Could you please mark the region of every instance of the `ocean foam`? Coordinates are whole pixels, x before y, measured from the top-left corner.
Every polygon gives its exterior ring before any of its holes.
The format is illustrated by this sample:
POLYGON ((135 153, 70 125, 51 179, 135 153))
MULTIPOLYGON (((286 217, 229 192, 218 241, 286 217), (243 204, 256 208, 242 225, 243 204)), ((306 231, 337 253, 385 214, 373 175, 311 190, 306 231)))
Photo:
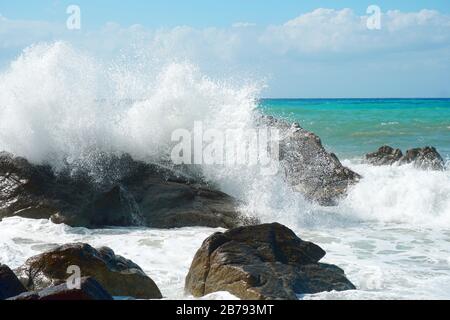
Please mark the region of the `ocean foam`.
MULTIPOLYGON (((90 169, 99 153, 128 153, 136 159, 152 162, 167 161, 173 146, 171 135, 177 128, 193 131, 194 121, 202 121, 204 129, 212 128, 218 130, 241 129, 244 135, 246 129, 255 129, 254 117, 257 110, 257 99, 258 87, 250 82, 245 85, 226 79, 213 80, 204 75, 192 64, 175 62, 158 66, 152 62, 121 59, 121 63, 99 61, 63 42, 51 44, 41 44, 30 47, 0 75, 0 135, 0 149, 26 158, 35 163, 48 163, 57 169, 67 164, 81 166, 90 169)), ((221 166, 202 165, 202 172, 206 179, 224 191, 246 202, 244 210, 261 216, 266 220, 276 219, 288 206, 294 209, 288 216, 295 217, 297 209, 306 206, 305 202, 298 194, 294 194, 285 183, 281 172, 276 176, 263 176, 258 166, 227 165, 221 166)), ((236 151, 225 149, 225 154, 236 151)), ((246 137, 235 136, 236 141, 246 137)), ((233 148, 231 143, 224 148, 233 148)))
MULTIPOLYGON (((303 299, 439 299, 450 297, 449 232, 403 224, 374 222, 348 226, 337 226, 308 229, 303 227, 292 228, 301 238, 318 244, 328 252, 322 262, 335 264, 345 270, 347 276, 358 288, 354 291, 323 293, 312 295, 299 296, 303 299)), ((7 218, 0 222, 0 262, 15 268, 24 263, 27 258, 62 244, 74 242, 88 243, 95 247, 104 246, 111 247, 116 253, 134 261, 157 283, 166 299, 194 299, 184 292, 184 281, 195 253, 205 238, 220 230, 199 227, 167 230, 124 228, 93 230, 56 225, 46 220, 33 220, 21 218, 7 218)), ((203 299, 229 299, 234 297, 224 291, 207 296, 203 299)))
POLYGON ((195 121, 202 121, 205 127, 211 127, 219 130, 227 128, 245 128, 250 124, 256 105, 255 100, 257 89, 253 85, 243 86, 224 81, 214 81, 205 76, 192 64, 175 62, 157 66, 150 61, 135 61, 130 57, 129 62, 99 61, 63 42, 51 44, 42 44, 29 47, 0 77, 0 148, 24 157, 36 163, 48 162, 57 167, 61 160, 73 162, 99 152, 127 152, 136 158, 158 160, 167 156, 173 130, 181 128, 192 130, 195 121))
POLYGON ((374 167, 369 165, 352 165, 347 162, 357 172, 363 175, 363 179, 350 190, 348 197, 340 203, 339 212, 350 217, 364 221, 373 221, 406 223, 418 226, 427 226, 446 227, 450 226, 450 171, 428 171, 417 169, 411 165, 374 167))
POLYGON ((81 242, 90 244, 95 247, 107 246, 112 248, 116 253, 134 261, 153 279, 161 289, 164 297, 172 299, 185 298, 184 291, 184 280, 187 274, 194 255, 205 238, 219 230, 204 228, 191 228, 168 230, 161 230, 130 228, 122 228, 95 230, 90 230, 82 228, 73 228, 63 225, 56 225, 47 220, 31 220, 19 218, 8 218, 0 222, 0 262, 8 265, 12 268, 16 268, 25 262, 29 257, 66 243, 81 242))

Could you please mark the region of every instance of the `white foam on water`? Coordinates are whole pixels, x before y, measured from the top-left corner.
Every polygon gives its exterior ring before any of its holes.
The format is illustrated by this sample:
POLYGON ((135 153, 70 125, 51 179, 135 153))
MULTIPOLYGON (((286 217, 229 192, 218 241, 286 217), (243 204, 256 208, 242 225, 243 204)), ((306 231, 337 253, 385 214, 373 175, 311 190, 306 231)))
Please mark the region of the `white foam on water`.
MULTIPOLYGON (((175 143, 171 139, 175 129, 186 129, 193 134, 195 122, 201 121, 204 130, 214 129, 224 133, 231 129, 241 129, 243 134, 232 137, 236 142, 245 138, 245 130, 255 128, 254 116, 257 111, 257 97, 259 86, 251 82, 228 79, 210 79, 190 63, 173 61, 159 65, 147 57, 133 58, 108 61, 98 60, 64 42, 31 46, 0 75, 0 149, 24 157, 34 163, 47 163, 57 169, 68 164, 89 168, 95 166, 95 160, 99 153, 130 154, 134 159, 152 162, 168 161, 175 143)), ((206 179, 216 184, 226 192, 241 198, 248 196, 248 190, 253 189, 263 181, 255 179, 259 174, 259 168, 233 165, 217 166, 204 165, 202 169, 206 179)), ((236 152, 228 139, 224 151, 225 155, 236 152)), ((264 183, 268 186, 271 182, 266 178, 264 183)))
MULTIPOLYGON (((48 163, 57 169, 68 164, 93 168, 98 153, 129 153, 134 159, 152 162, 168 161, 174 144, 171 140, 172 133, 178 129, 185 129, 193 133, 195 121, 201 121, 205 131, 210 128, 226 133, 229 129, 241 129, 242 134, 232 137, 236 142, 247 138, 245 130, 256 128, 254 118, 257 108, 258 85, 250 82, 227 79, 210 79, 189 63, 172 62, 159 65, 145 57, 138 60, 121 58, 119 62, 98 60, 64 42, 31 46, 0 75, 0 149, 24 157, 34 163, 48 163)), ((291 191, 284 181, 281 169, 276 176, 263 176, 258 166, 241 166, 226 164, 222 166, 201 166, 203 176, 224 191, 246 202, 245 210, 269 219, 276 219, 280 211, 292 208, 289 217, 296 217, 298 208, 306 207, 306 202, 291 191), (296 204, 286 206, 289 201, 296 204)), ((227 140, 223 151, 226 156, 235 153, 232 141, 227 140)))
POLYGON ((162 291, 165 298, 173 299, 186 298, 184 294, 184 281, 195 253, 201 245, 202 241, 211 234, 219 230, 204 228, 188 228, 172 230, 162 230, 127 228, 120 228, 96 230, 90 230, 83 228, 73 228, 63 225, 56 225, 47 220, 31 220, 19 218, 8 218, 0 222, 0 262, 8 265, 12 268, 16 268, 25 262, 30 257, 65 243, 84 242, 96 247, 107 246, 113 249, 116 253, 134 261, 155 281, 162 291))
POLYGON ((440 171, 431 171, 416 169, 412 165, 398 166, 386 166, 378 167, 362 164, 353 165, 351 162, 347 162, 355 171, 363 175, 363 179, 351 189, 347 198, 340 205, 339 212, 343 215, 364 221, 395 222, 411 224, 417 226, 423 226, 446 227, 450 226, 450 170, 440 171))
POLYGON ((396 125, 401 124, 398 122, 392 121, 394 122, 383 122, 382 121, 381 126, 385 126, 396 125))
MULTIPOLYGON (((448 299, 450 295, 450 232, 428 228, 423 228, 402 224, 366 223, 351 227, 325 227, 310 229, 296 227, 292 229, 304 239, 318 244, 328 252, 322 262, 335 264, 344 269, 348 277, 359 290, 344 292, 335 292, 301 296, 303 299, 448 299)), ((111 247, 116 253, 134 261, 157 283, 166 299, 193 299, 184 292, 184 281, 195 253, 205 238, 219 230, 198 227, 169 230, 142 229, 124 228, 93 230, 56 225, 46 220, 32 220, 20 218, 8 218, 0 222, 0 261, 14 268, 19 266, 32 256, 62 244, 76 242, 88 243, 95 247, 104 246, 111 247)), ((204 299, 230 299, 230 294, 224 292, 210 295, 204 299)))
POLYGON ((88 157, 96 152, 107 152, 130 153, 134 158, 157 160, 170 156, 171 136, 175 129, 193 130, 194 121, 202 121, 205 129, 247 128, 251 123, 256 104, 255 99, 258 88, 251 84, 234 83, 230 81, 209 79, 194 66, 185 62, 174 62, 156 65, 150 60, 136 61, 131 57, 126 61, 101 61, 77 50, 67 43, 58 42, 51 44, 41 44, 30 47, 0 75, 0 149, 25 157, 35 163, 48 162, 57 168, 61 160, 71 162, 88 157))

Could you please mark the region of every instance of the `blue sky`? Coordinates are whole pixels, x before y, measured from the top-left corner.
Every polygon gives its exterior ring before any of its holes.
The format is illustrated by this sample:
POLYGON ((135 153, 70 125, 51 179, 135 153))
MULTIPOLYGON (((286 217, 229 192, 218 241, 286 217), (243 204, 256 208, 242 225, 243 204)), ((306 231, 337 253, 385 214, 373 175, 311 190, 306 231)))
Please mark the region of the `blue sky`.
POLYGON ((375 4, 386 10, 417 11, 421 9, 435 9, 443 13, 450 13, 450 1, 446 0, 373 0, 369 1, 359 0, 312 0, 226 0, 221 1, 211 0, 87 0, 70 1, 49 0, 17 0, 13 1, 3 1, 0 5, 0 13, 9 18, 20 19, 58 21, 62 22, 66 20, 65 9, 69 4, 77 4, 82 8, 86 26, 97 27, 112 21, 125 25, 140 24, 150 27, 189 25, 194 27, 227 26, 237 21, 247 21, 259 24, 280 24, 302 13, 311 11, 319 7, 336 9, 351 8, 358 14, 364 14, 368 5, 375 4))
POLYGON ((318 1, 230 0, 226 1, 186 0, 153 1, 85 0, 77 1, 39 0, 1 1, 0 8, 0 67, 4 68, 28 46, 37 42, 63 40, 103 58, 116 55, 125 48, 136 47, 136 41, 140 41, 140 46, 162 57, 189 60, 214 77, 241 76, 263 79, 268 84, 262 95, 270 97, 434 97, 450 96, 450 0, 382 0, 364 1, 358 0, 318 1), (82 30, 71 33, 65 29, 66 9, 69 4, 80 5, 82 16, 82 30), (381 30, 367 30, 363 21, 367 7, 372 4, 378 5, 383 13, 381 30))

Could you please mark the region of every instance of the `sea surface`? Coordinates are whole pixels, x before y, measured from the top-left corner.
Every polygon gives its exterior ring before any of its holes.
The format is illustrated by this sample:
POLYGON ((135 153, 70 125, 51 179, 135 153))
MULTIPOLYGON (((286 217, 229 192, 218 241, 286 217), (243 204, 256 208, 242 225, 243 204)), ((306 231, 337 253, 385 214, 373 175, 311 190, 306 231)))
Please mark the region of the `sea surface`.
POLYGON ((269 114, 299 122, 304 128, 314 132, 321 137, 326 147, 344 159, 361 157, 366 153, 374 151, 383 145, 388 145, 405 150, 416 147, 429 146, 436 146, 443 157, 449 158, 450 154, 450 99, 263 99, 260 103, 262 109, 269 114))
MULTIPOLYGON (((450 99, 444 99, 277 99, 259 99, 259 92, 253 85, 210 79, 189 63, 174 63, 156 67, 135 59, 110 65, 65 43, 35 45, 28 49, 0 73, 0 149, 25 157, 34 163, 46 163, 58 170, 62 165, 83 166, 101 181, 102 172, 92 169, 93 158, 100 153, 128 153, 138 160, 153 162, 167 159, 173 131, 180 128, 191 129, 195 121, 203 121, 205 126, 217 129, 254 127, 254 112, 261 112, 297 121, 305 128, 319 135, 327 149, 336 153, 343 163, 364 177, 336 207, 323 207, 312 204, 290 188, 281 172, 273 176, 260 176, 255 168, 202 166, 204 176, 219 189, 243 201, 242 212, 255 215, 265 222, 280 222, 291 228, 303 239, 319 244, 327 253, 323 261, 340 266, 358 289, 353 291, 324 293, 298 297, 305 299, 450 299, 450 171, 423 171, 410 166, 375 167, 362 163, 363 155, 385 144, 404 149, 432 145, 448 160, 450 156, 450 99)), ((144 228, 115 228, 96 230, 55 225, 47 220, 32 220, 14 217, 0 221, 0 262, 16 268, 33 255, 67 242, 86 242, 96 246, 109 246, 117 253, 135 261, 153 278, 167 299, 192 299, 184 290, 184 280, 195 253, 204 239, 218 230, 207 228, 186 228, 171 230, 160 230, 144 228)), ((210 299, 223 299, 232 297, 227 293, 217 293, 206 297, 210 299)))

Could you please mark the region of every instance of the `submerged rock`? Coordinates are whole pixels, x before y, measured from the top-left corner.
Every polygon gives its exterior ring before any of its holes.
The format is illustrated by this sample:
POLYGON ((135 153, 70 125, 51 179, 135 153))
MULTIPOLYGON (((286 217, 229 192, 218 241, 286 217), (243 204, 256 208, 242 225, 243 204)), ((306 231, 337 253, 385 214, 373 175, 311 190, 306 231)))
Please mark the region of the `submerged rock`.
POLYGON ((8 266, 4 265, 0 265, 0 300, 8 299, 8 298, 16 296, 22 293, 27 291, 26 289, 19 280, 12 270, 8 266))
POLYGON ((383 146, 376 152, 367 154, 365 157, 366 162, 370 164, 379 166, 384 165, 400 165, 413 163, 412 164, 417 168, 428 170, 445 170, 445 165, 444 160, 434 147, 430 147, 418 148, 407 150, 404 155, 400 149, 395 149, 389 146, 383 146))
POLYGON ((65 223, 69 225, 93 228, 109 226, 145 226, 157 228, 170 228, 192 226, 198 226, 232 228, 250 222, 241 217, 237 209, 237 201, 224 193, 211 189, 205 184, 200 183, 196 184, 176 174, 171 170, 133 160, 130 156, 111 157, 101 165, 102 181, 95 181, 93 177, 83 172, 61 172, 57 174, 48 166, 31 164, 25 159, 13 156, 7 153, 0 153, 0 218, 14 216, 41 219, 51 219, 56 223, 65 223))
POLYGON ((304 129, 297 123, 291 123, 271 117, 263 117, 261 121, 263 125, 279 129, 281 137, 280 144, 280 160, 282 168, 284 168, 287 180, 297 191, 303 194, 309 199, 323 205, 336 205, 339 199, 345 197, 348 188, 356 183, 361 179, 360 175, 343 166, 335 154, 327 152, 323 146, 320 138, 315 134, 304 129))
POLYGON ((385 165, 391 165, 397 162, 403 157, 403 152, 399 149, 395 149, 389 146, 382 146, 376 152, 370 153, 365 156, 366 161, 371 164, 374 165, 378 166, 385 165))
POLYGON ((7 300, 26 301, 32 301, 36 300, 45 301, 70 301, 74 300, 77 301, 100 300, 113 300, 112 296, 94 279, 89 277, 81 278, 80 284, 80 288, 68 288, 66 283, 57 286, 44 289, 40 291, 28 292, 18 295, 7 300))
POLYGON ((162 296, 160 291, 152 279, 146 275, 140 267, 131 261, 117 255, 110 249, 106 247, 95 249, 88 244, 78 243, 73 244, 67 244, 28 259, 25 264, 17 269, 16 273, 24 285, 31 291, 37 291, 64 283, 70 275, 67 272, 69 266, 79 266, 82 277, 94 277, 112 296, 127 296, 142 299, 160 299, 162 296))
POLYGON ((216 233, 205 240, 195 256, 186 279, 185 287, 186 291, 198 297, 219 291, 227 291, 242 299, 256 300, 275 299, 296 300, 298 294, 310 294, 335 290, 339 291, 355 289, 354 285, 345 277, 344 271, 333 265, 318 263, 327 254, 320 247, 312 243, 301 240, 287 227, 275 223, 255 226, 241 227, 222 233, 216 233))

